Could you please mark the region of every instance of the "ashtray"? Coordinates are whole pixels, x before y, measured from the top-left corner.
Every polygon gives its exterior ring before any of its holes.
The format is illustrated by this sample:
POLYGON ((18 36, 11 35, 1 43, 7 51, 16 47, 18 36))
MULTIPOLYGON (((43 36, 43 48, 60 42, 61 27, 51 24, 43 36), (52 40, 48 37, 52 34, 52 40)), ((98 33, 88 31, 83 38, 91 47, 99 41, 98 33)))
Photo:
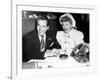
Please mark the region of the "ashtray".
POLYGON ((63 60, 67 59, 68 57, 68 55, 64 54, 60 54, 59 58, 63 60))

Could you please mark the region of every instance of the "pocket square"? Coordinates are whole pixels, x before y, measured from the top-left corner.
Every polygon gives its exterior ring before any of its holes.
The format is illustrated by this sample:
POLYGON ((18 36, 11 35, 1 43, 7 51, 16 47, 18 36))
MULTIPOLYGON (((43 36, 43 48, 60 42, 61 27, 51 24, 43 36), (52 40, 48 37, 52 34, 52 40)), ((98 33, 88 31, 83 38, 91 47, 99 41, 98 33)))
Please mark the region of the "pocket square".
POLYGON ((54 43, 53 41, 50 45, 50 48, 54 43))

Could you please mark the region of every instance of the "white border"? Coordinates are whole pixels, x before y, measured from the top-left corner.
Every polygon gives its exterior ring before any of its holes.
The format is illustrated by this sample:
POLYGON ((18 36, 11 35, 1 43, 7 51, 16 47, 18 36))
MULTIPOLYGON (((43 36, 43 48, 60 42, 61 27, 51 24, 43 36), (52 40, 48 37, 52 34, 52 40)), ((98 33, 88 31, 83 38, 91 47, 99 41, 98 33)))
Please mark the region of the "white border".
POLYGON ((95 53, 97 53, 96 46, 97 45, 96 42, 96 35, 95 37, 96 32, 95 28, 96 24, 96 11, 95 7, 87 6, 89 7, 83 6, 85 7, 81 6, 80 7, 78 6, 62 5, 56 6, 49 4, 47 5, 46 3, 45 5, 43 4, 39 5, 31 3, 27 3, 27 4, 20 2, 13 2, 12 5, 12 79, 22 79, 20 80, 27 78, 34 78, 32 79, 37 78, 47 77, 60 76, 73 75, 80 75, 80 72, 83 76, 83 74, 94 73, 97 71, 96 58, 97 57, 95 53), (90 15, 90 54, 91 52, 90 58, 90 62, 91 66, 90 67, 74 68, 70 68, 66 69, 68 68, 60 69, 46 69, 36 70, 38 69, 34 70, 22 70, 22 65, 21 61, 22 62, 21 58, 22 46, 21 48, 22 42, 22 23, 21 25, 22 21, 21 22, 22 18, 22 14, 21 11, 23 10, 27 10, 40 11, 38 10, 45 11, 58 12, 62 12, 79 13, 89 13, 90 15))

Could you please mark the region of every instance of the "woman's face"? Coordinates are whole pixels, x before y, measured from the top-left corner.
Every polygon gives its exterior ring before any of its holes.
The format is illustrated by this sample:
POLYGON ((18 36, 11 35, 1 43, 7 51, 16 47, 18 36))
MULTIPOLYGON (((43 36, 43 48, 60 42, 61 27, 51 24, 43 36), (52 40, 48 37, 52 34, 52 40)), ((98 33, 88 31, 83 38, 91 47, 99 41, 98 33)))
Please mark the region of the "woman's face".
POLYGON ((64 31, 67 32, 69 32, 71 29, 71 24, 68 22, 62 22, 62 26, 64 31))

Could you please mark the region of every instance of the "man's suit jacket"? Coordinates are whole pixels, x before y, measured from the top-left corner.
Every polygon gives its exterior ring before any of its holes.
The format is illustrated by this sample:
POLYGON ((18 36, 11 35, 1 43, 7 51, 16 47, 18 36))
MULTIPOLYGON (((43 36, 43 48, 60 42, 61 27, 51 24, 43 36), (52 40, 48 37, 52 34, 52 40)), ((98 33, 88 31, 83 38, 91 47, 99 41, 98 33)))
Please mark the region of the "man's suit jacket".
POLYGON ((38 36, 38 32, 35 30, 32 31, 26 34, 23 38, 23 45, 22 43, 23 47, 23 51, 22 49, 23 56, 22 54, 23 58, 23 62, 29 61, 31 59, 44 59, 44 54, 47 49, 50 49, 52 44, 53 44, 53 48, 60 48, 60 46, 57 41, 55 35, 56 34, 50 34, 50 31, 48 36, 48 34, 46 34, 46 42, 45 51, 44 52, 40 52, 40 41, 38 36))

